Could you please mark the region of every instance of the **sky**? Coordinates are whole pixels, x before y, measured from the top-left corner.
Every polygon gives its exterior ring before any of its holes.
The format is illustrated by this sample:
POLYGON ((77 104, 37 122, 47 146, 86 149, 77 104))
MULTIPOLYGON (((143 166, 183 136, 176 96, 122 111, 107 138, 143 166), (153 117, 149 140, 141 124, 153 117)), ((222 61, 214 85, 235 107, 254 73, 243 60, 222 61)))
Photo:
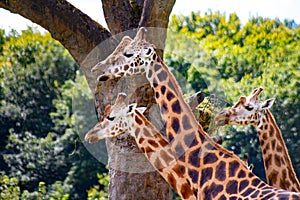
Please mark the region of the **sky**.
MULTIPOLYGON (((300 24, 300 0, 176 0, 173 10, 171 15, 176 14, 180 14, 189 15, 190 11, 199 12, 203 14, 209 10, 213 11, 219 11, 228 15, 229 14, 235 12, 241 20, 242 24, 245 24, 248 19, 253 16, 259 16, 271 18, 278 18, 282 21, 285 19, 294 19, 297 24, 300 24)), ((0 9, 0 28, 5 29, 8 33, 10 29, 14 29, 18 31, 25 29, 29 26, 38 27, 30 21, 16 14, 13 14, 3 9, 0 9)), ((101 4, 101 0, 67 0, 72 4, 88 15, 93 19, 98 22, 102 25, 106 27, 101 4)))

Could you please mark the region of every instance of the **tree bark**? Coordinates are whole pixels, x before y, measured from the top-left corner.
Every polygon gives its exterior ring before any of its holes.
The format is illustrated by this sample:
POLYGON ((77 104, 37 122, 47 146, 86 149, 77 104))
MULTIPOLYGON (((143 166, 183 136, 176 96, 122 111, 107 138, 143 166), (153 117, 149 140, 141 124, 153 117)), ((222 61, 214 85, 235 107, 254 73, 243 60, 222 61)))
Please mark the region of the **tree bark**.
MULTIPOLYGON (((153 29, 155 32, 148 34, 157 36, 150 39, 158 48, 160 54, 162 57, 169 15, 176 0, 163 0, 151 1, 135 0, 121 1, 102 0, 103 7, 105 16, 110 32, 69 3, 65 0, 0 0, 0 7, 19 14, 28 19, 38 24, 50 32, 53 38, 57 40, 67 49, 78 64, 85 75, 90 87, 95 93, 95 101, 99 117, 103 115, 104 108, 108 103, 112 103, 118 92, 126 91, 128 96, 132 96, 131 101, 137 101, 138 105, 151 107, 154 101, 151 88, 142 75, 135 78, 127 78, 100 83, 96 88, 96 77, 90 72, 90 68, 110 54, 117 44, 119 38, 111 38, 112 35, 136 28, 139 26, 153 27, 157 27, 162 29, 153 29)), ((109 158, 111 179, 109 189, 109 199, 171 199, 172 197, 168 184, 154 171, 139 173, 124 170, 128 166, 134 164, 128 155, 137 155, 138 151, 136 146, 132 138, 125 136, 126 137, 107 140, 108 151, 112 152, 109 158), (121 171, 116 165, 126 166, 121 171)), ((147 161, 141 161, 146 163, 145 165, 147 169, 151 167, 147 161)), ((136 32, 132 32, 132 38, 136 32)), ((145 157, 138 157, 141 160, 145 157)))

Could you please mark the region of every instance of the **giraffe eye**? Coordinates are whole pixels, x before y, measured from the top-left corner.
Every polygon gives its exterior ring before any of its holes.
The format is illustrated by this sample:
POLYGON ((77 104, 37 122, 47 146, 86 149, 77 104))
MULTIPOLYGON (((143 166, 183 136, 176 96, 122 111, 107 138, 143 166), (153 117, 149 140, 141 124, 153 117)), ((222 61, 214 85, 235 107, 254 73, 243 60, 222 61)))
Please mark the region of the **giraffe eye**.
POLYGON ((245 106, 245 109, 249 111, 253 110, 253 107, 248 105, 249 106, 245 106))
POLYGON ((129 58, 130 57, 134 56, 133 55, 133 53, 130 53, 124 52, 124 56, 129 58))
POLYGON ((112 117, 108 116, 107 118, 109 121, 113 121, 115 118, 116 117, 112 117))

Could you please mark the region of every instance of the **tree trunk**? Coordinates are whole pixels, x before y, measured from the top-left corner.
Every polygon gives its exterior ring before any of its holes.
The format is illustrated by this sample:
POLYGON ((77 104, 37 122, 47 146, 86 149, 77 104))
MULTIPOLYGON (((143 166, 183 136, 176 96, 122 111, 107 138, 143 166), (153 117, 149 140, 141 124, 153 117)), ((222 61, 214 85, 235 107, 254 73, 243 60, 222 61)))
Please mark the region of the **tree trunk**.
MULTIPOLYGON (((104 108, 108 103, 112 103, 118 92, 126 92, 129 97, 132 96, 131 101, 137 101, 138 105, 152 107, 153 99, 152 91, 144 76, 138 76, 134 78, 123 78, 119 80, 108 81, 97 86, 96 77, 90 71, 91 67, 111 53, 119 41, 114 38, 104 41, 114 35, 140 26, 153 27, 157 27, 162 29, 153 29, 151 35, 155 35, 155 38, 148 38, 159 48, 159 53, 162 57, 169 15, 176 0, 160 0, 156 1, 150 0, 135 0, 121 1, 102 0, 103 7, 105 16, 110 32, 66 1, 64 0, 0 0, 0 7, 19 14, 28 19, 38 24, 50 32, 53 38, 57 40, 69 51, 84 73, 91 89, 95 92, 95 101, 99 117, 103 115, 104 108)), ((125 135, 124 137, 107 140, 107 146, 109 154, 110 174, 109 199, 170 199, 173 198, 168 185, 159 174, 154 171, 144 157, 140 155, 133 139, 125 135)), ((132 32, 132 38, 136 32, 132 32)))

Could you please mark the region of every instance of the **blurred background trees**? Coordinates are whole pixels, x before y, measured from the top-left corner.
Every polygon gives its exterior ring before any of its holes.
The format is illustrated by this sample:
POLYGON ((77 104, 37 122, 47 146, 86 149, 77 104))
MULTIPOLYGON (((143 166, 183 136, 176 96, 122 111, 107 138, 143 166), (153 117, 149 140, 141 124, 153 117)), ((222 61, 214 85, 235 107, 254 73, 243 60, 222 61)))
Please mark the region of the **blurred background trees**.
MULTIPOLYGON (((96 117, 93 106, 93 97, 84 78, 78 70, 78 67, 65 49, 48 35, 29 29, 20 33, 13 31, 9 33, 0 32, 0 133, 1 137, 0 180, 0 198, 13 199, 35 199, 39 198, 70 199, 85 199, 106 198, 107 182, 106 168, 88 152, 80 139, 90 127, 96 123, 96 117), (86 107, 88 101, 92 106, 86 107)), ((276 19, 252 18, 244 26, 240 22, 238 16, 232 14, 227 17, 223 14, 209 12, 202 15, 192 12, 190 16, 173 16, 170 22, 165 52, 165 60, 178 80, 185 94, 200 91, 216 95, 219 99, 210 99, 210 101, 225 100, 232 104, 242 95, 248 95, 251 90, 261 85, 264 89, 260 99, 276 97, 276 101, 271 110, 281 130, 293 162, 298 177, 300 177, 300 157, 296 156, 300 150, 300 50, 300 27, 291 20, 282 22, 276 19)), ((222 145, 241 156, 248 153, 250 162, 254 164, 254 172, 264 180, 263 165, 256 131, 251 127, 231 127, 219 129, 213 135, 223 139, 222 145)))

